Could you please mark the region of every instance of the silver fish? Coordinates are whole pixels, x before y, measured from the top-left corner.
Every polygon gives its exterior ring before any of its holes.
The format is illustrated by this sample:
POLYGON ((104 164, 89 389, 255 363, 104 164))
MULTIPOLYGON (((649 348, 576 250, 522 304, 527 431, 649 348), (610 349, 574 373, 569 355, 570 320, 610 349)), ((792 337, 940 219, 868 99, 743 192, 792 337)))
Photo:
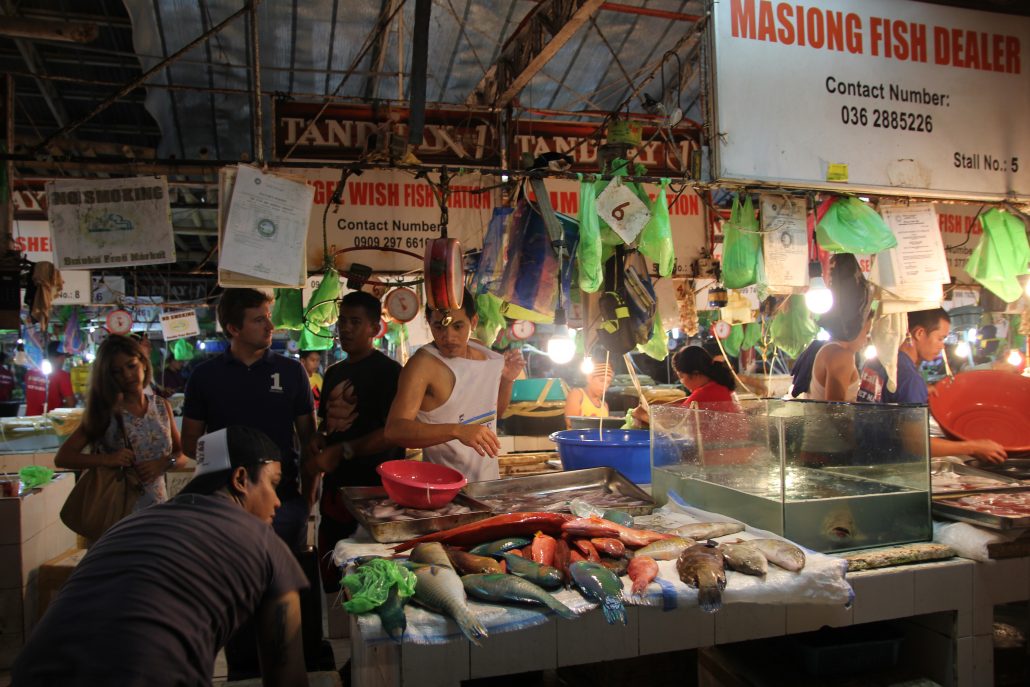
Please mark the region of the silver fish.
POLYGON ((696 542, 690 539, 679 537, 674 537, 669 539, 660 540, 647 545, 633 552, 633 556, 648 556, 656 560, 673 560, 679 557, 680 553, 686 548, 695 544, 696 542))
POLYGON ((797 572, 804 568, 806 561, 804 552, 798 547, 786 541, 775 539, 754 539, 744 542, 748 545, 756 548, 772 563, 788 571, 797 572))
POLYGON ((412 570, 417 577, 414 600, 429 609, 449 616, 455 620, 462 632, 473 644, 480 645, 480 640, 488 636, 487 630, 468 606, 465 590, 460 578, 451 568, 432 565, 428 565, 412 570))
POLYGON ((452 570, 454 569, 447 552, 439 542, 424 542, 415 546, 412 550, 409 556, 409 560, 417 562, 430 564, 448 568, 452 570))
POLYGON ((750 575, 765 576, 768 570, 768 560, 757 547, 749 546, 747 541, 742 543, 725 543, 719 544, 718 549, 722 554, 727 566, 732 570, 750 575))
POLYGON ((710 522, 706 523, 691 523, 672 530, 673 534, 698 541, 703 541, 737 533, 744 530, 744 525, 733 522, 710 522))

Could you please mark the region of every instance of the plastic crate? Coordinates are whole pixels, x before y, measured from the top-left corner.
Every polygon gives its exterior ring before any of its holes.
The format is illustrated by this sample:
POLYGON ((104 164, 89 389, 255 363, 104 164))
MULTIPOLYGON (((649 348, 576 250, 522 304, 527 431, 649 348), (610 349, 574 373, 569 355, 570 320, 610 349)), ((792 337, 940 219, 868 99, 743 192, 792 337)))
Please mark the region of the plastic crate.
POLYGON ((788 641, 793 653, 808 674, 815 676, 826 676, 861 673, 893 667, 897 664, 904 635, 893 625, 875 623, 835 629, 825 628, 821 630, 789 637, 788 641))

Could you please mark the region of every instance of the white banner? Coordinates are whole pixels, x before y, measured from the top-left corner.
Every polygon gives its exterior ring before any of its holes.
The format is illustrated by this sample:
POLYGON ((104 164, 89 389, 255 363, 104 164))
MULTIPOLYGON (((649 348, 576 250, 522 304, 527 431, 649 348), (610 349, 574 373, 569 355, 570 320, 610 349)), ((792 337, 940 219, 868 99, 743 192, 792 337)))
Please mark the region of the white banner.
MULTIPOLYGON (((26 259, 32 262, 39 262, 43 261, 54 262, 49 224, 44 220, 15 220, 13 237, 16 244, 26 259)), ((89 270, 60 270, 64 285, 61 292, 53 301, 52 305, 87 305, 92 304, 90 274, 89 270)))
POLYGON ((776 3, 760 0, 724 0, 714 3, 716 160, 715 175, 718 179, 768 182, 782 185, 974 199, 1030 198, 1030 125, 1030 18, 894 0, 806 0, 802 3, 776 3))
POLYGON ((59 269, 115 268, 175 262, 175 250, 166 179, 150 177, 117 179, 67 180, 51 181, 46 184, 49 222, 53 241, 54 262, 59 269))
POLYGON ((164 312, 160 315, 160 319, 164 340, 169 341, 200 335, 199 325, 195 310, 180 310, 182 311, 164 312))

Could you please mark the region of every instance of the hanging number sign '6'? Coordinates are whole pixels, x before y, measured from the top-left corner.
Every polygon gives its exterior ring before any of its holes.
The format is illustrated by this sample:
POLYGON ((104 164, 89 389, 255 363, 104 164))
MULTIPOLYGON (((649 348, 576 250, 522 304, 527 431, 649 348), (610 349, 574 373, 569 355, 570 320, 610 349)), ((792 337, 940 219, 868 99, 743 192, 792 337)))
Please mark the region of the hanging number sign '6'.
POLYGON ((615 177, 597 197, 596 206, 598 216, 614 230, 625 243, 630 244, 635 240, 651 217, 651 212, 645 203, 630 189, 621 183, 620 177, 615 177))

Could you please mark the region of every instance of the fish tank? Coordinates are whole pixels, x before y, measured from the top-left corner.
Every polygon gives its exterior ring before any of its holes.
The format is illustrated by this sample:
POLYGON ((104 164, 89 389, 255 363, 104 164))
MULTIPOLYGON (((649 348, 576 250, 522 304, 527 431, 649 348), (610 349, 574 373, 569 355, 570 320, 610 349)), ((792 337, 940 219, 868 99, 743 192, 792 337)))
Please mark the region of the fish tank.
POLYGON ((755 527, 774 532, 813 550, 826 553, 930 540, 932 535, 928 416, 926 406, 858 404, 770 399, 744 402, 736 411, 732 407, 720 410, 662 406, 651 407, 651 448, 652 494, 658 504, 666 503, 671 491, 692 506, 730 516, 755 527))

